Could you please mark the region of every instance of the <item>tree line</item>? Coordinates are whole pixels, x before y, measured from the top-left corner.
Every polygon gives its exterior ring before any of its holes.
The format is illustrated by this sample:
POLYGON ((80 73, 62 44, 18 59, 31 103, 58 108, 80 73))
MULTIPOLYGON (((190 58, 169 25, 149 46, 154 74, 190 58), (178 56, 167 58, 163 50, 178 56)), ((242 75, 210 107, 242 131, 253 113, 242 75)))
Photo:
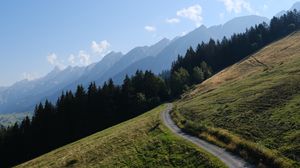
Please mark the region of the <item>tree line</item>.
POLYGON ((235 34, 229 39, 225 38, 220 42, 212 39, 207 43, 200 43, 196 49, 189 48, 184 56, 178 56, 178 58, 172 65, 171 70, 162 72, 160 75, 156 75, 149 71, 137 71, 132 77, 126 76, 121 86, 115 85, 111 79, 101 86, 97 86, 93 81, 87 89, 80 85, 77 88, 75 92, 69 91, 62 93, 55 104, 46 101, 37 105, 32 118, 26 117, 23 121, 12 126, 6 127, 0 126, 0 167, 9 167, 26 161, 69 143, 92 134, 139 115, 164 102, 177 98, 192 85, 200 83, 210 77, 215 73, 239 61, 270 43, 283 37, 300 28, 300 14, 296 11, 291 11, 279 18, 274 17, 269 24, 263 23, 249 29, 245 33, 235 34))
POLYGON ((114 85, 112 79, 104 83, 102 87, 98 87, 94 82, 90 84, 86 91, 83 86, 79 85, 74 93, 70 91, 63 93, 58 99, 55 105, 48 101, 41 103, 35 107, 33 118, 26 117, 20 124, 16 124, 7 128, 1 127, 0 136, 0 167, 8 167, 28 160, 45 153, 51 150, 79 139, 134 117, 142 113, 151 109, 169 99, 169 92, 164 80, 149 71, 143 72, 138 70, 135 75, 131 77, 126 76, 123 85, 119 86, 114 85))

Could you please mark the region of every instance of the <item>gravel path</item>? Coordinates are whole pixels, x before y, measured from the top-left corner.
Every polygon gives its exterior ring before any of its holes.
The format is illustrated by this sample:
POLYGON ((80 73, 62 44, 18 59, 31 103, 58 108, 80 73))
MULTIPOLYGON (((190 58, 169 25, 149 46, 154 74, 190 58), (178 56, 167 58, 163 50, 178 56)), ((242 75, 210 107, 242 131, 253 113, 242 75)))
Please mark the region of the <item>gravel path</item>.
POLYGON ((168 104, 166 110, 162 112, 162 118, 165 124, 172 132, 185 139, 192 142, 193 143, 215 156, 225 163, 229 168, 252 168, 255 166, 252 166, 246 162, 246 161, 239 157, 229 152, 228 152, 224 149, 200 139, 198 137, 192 136, 181 131, 181 130, 174 122, 171 118, 170 113, 171 109, 172 111, 173 106, 172 104, 168 104))

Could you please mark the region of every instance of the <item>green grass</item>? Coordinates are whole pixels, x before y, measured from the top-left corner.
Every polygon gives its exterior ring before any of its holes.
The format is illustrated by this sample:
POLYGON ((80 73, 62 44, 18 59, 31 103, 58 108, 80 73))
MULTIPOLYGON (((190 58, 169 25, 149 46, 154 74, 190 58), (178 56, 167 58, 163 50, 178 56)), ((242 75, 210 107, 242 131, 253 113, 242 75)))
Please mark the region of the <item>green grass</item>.
POLYGON ((273 162, 278 167, 292 167, 300 165, 300 33, 298 32, 267 47, 246 60, 231 67, 221 72, 183 96, 183 98, 176 103, 176 111, 173 115, 181 127, 211 141, 230 150, 238 150, 236 152, 248 159, 262 165, 262 161, 267 166, 272 167, 273 162), (253 57, 254 57, 269 67, 261 66, 253 57), (266 159, 265 161, 259 160, 258 156, 262 159, 266 159))
POLYGON ((152 167, 201 167, 209 168, 226 167, 219 160, 202 150, 171 133, 162 123, 160 119, 160 112, 164 110, 167 106, 163 105, 136 118, 120 124, 63 147, 53 151, 40 157, 18 166, 16 167, 152 167))

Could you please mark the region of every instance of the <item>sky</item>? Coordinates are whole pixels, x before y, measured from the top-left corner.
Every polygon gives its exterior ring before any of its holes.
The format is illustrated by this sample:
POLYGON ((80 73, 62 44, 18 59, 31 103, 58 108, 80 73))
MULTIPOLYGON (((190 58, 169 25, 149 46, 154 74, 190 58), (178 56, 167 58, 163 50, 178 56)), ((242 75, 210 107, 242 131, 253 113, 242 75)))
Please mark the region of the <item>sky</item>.
POLYGON ((201 25, 209 26, 221 24, 235 17, 254 14, 264 16, 270 18, 280 11, 289 9, 298 0, 286 0, 282 1, 276 0, 71 0, 28 0, 24 1, 10 0, 2 0, 0 3, 0 86, 8 86, 23 79, 33 80, 46 74, 52 70, 55 66, 62 68, 69 66, 85 66, 102 59, 104 55, 111 51, 120 51, 124 53, 137 46, 151 45, 165 37, 171 39, 186 34, 201 25))

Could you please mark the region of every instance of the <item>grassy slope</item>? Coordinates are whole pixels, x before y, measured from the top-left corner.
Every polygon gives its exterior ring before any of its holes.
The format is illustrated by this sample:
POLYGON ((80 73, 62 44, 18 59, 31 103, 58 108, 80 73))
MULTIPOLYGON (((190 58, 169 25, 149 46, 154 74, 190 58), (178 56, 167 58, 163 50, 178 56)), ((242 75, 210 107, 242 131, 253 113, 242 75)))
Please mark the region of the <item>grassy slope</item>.
POLYGON ((228 68, 198 86, 192 91, 184 95, 182 99, 177 102, 177 108, 178 116, 182 117, 182 121, 188 122, 204 126, 208 128, 220 128, 224 131, 255 143, 273 150, 274 153, 279 153, 299 163, 300 159, 300 33, 297 32, 284 39, 270 45, 260 51, 247 59, 228 68))
POLYGON ((165 106, 161 106, 143 115, 93 135, 58 149, 33 160, 16 167, 185 167, 225 167, 220 161, 200 149, 196 149, 196 147, 172 134, 161 122, 160 117, 160 112, 165 109, 165 106))

